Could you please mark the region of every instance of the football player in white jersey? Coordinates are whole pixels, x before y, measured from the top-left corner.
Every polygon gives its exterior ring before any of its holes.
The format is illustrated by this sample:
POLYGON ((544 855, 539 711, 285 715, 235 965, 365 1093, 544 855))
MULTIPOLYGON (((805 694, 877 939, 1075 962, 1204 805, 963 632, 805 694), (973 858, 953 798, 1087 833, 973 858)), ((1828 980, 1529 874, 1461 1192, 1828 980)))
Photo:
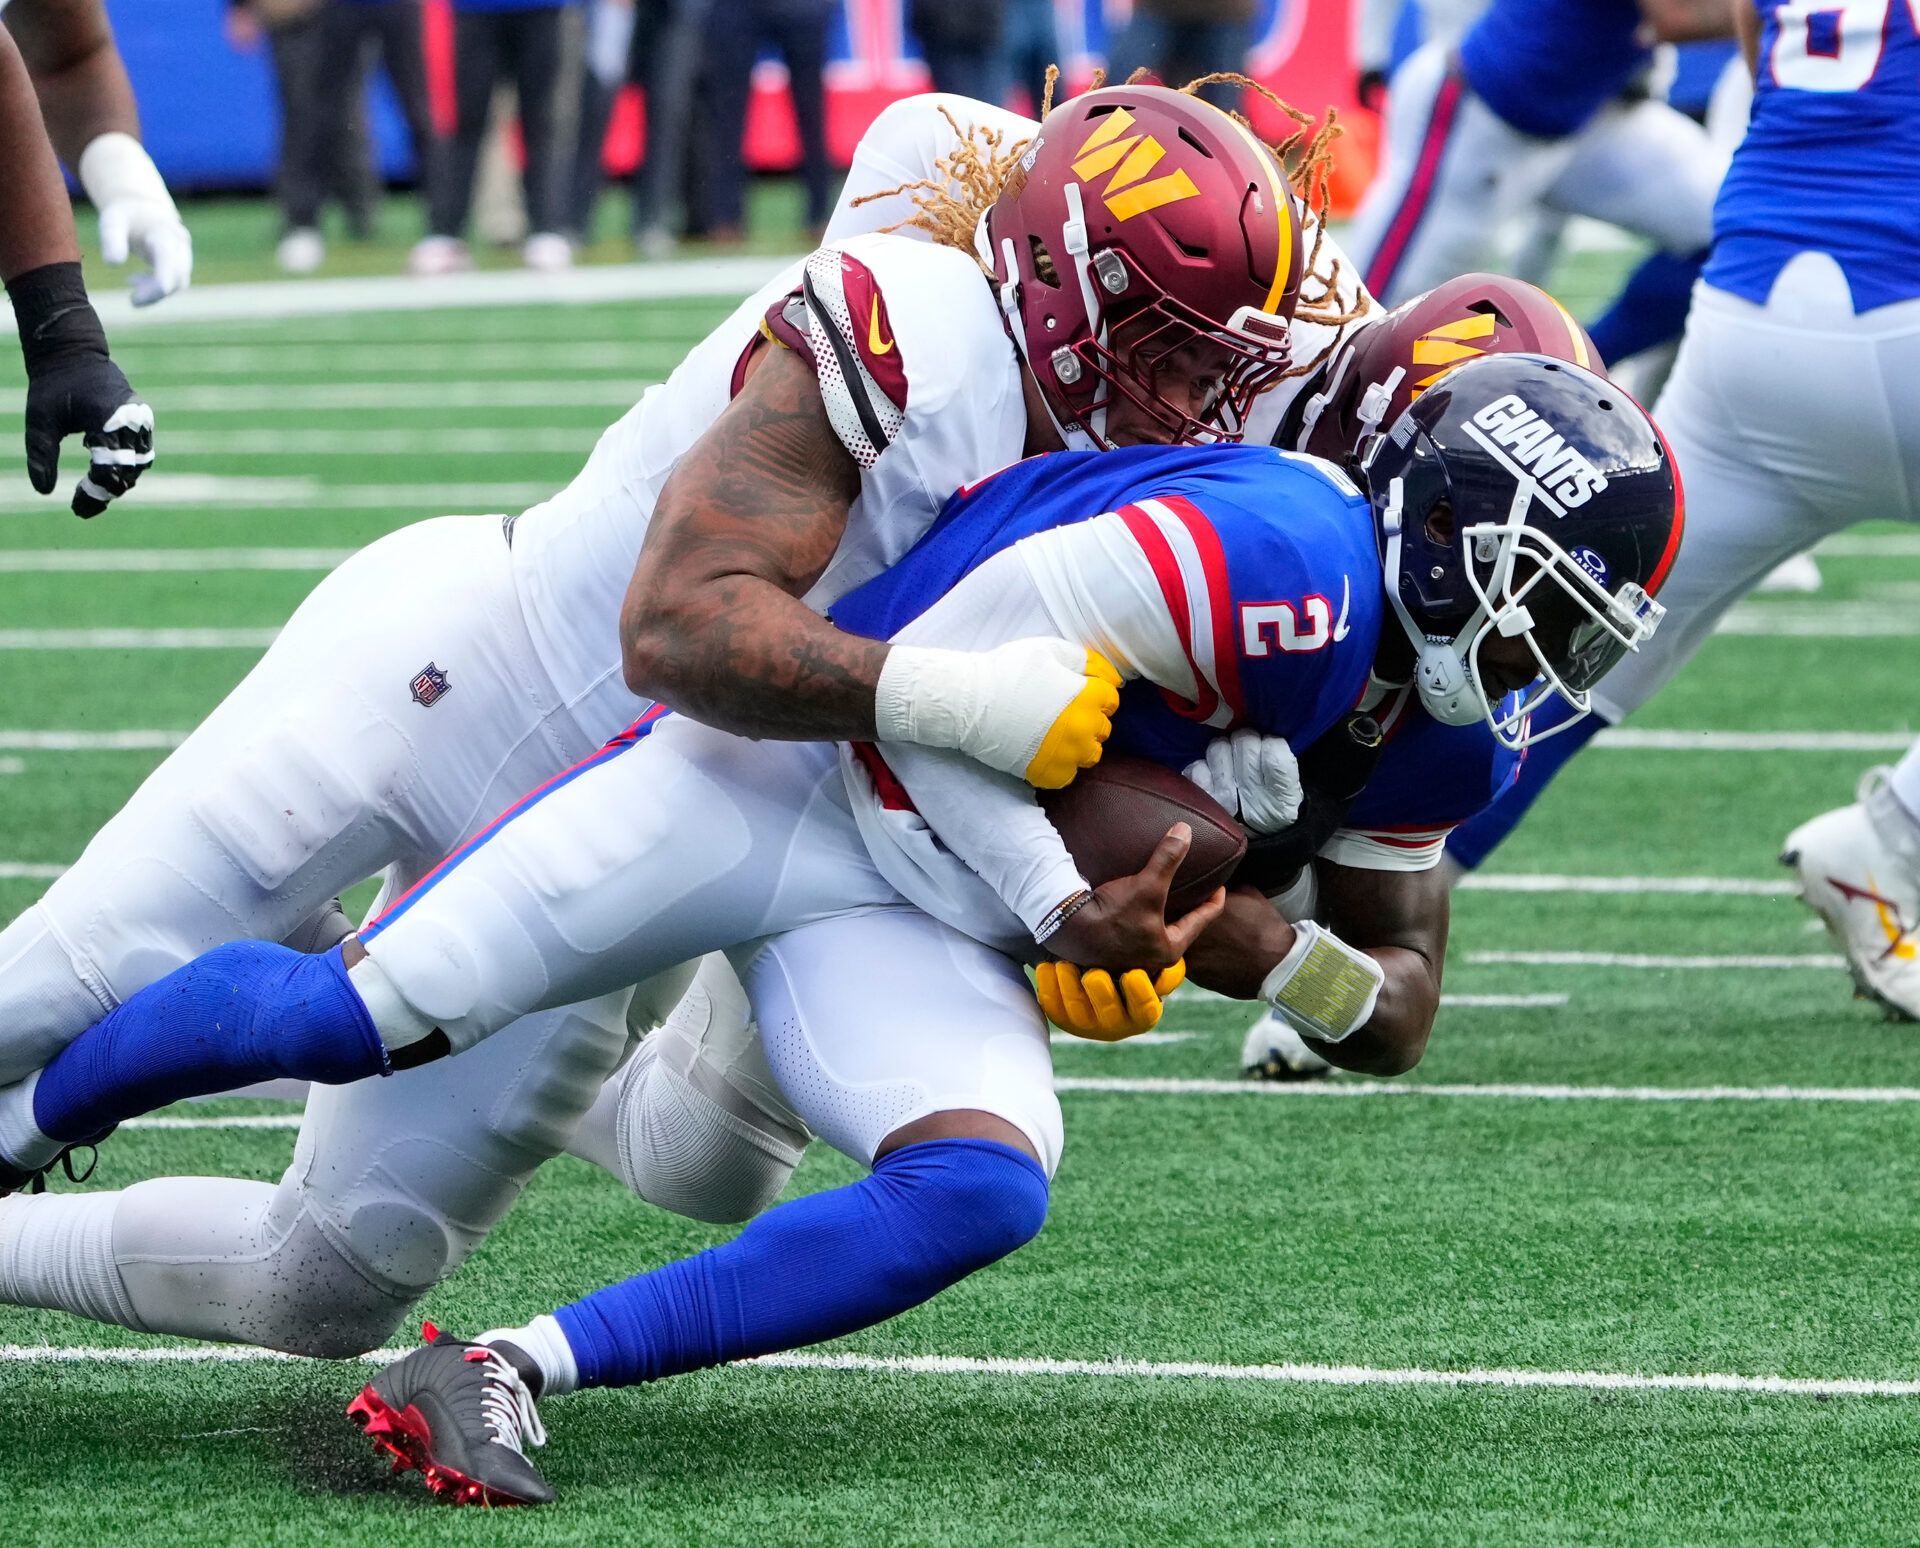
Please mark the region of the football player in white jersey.
MULTIPOLYGON (((898 558, 954 488, 1048 445, 1215 438, 1239 431, 1252 402, 1286 370, 1285 326, 1304 258, 1295 207, 1275 160, 1234 121, 1177 91, 1120 87, 1055 109, 1030 157, 1010 143, 969 163, 987 242, 980 256, 904 236, 859 237, 799 264, 744 305, 605 437, 570 489, 519 518, 447 518, 395 533, 338 569, 301 607, 261 666, 149 781, 45 899, 0 938, 0 1075, 20 1079, 125 996, 222 939, 282 939, 344 884, 388 865, 390 888, 405 889, 511 799, 596 748, 658 695, 749 735, 919 739, 1055 784, 1095 755, 1113 693, 1083 649, 1030 641, 998 654, 888 648, 837 632, 811 610, 898 558), (1193 248, 1234 253, 1232 265, 1194 265, 1193 248), (383 618, 378 638, 342 619, 383 618)), ((626 993, 527 1019, 467 1057, 391 1080, 314 1094, 295 1163, 280 1186, 164 1179, 97 1202, 65 1235, 157 1267, 147 1290, 102 1289, 99 1315, 173 1327, 182 1285, 195 1286, 196 1331, 318 1353, 368 1347, 388 1334, 415 1297, 463 1260, 542 1160, 556 1152, 628 1048, 626 993)), ((61 1251, 18 1206, 0 1212, 0 1279, 61 1251)), ((962 185, 935 207, 951 217, 970 191, 962 185)), ((17 1112, 29 1086, 0 1098, 17 1112)))
POLYGON ((53 148, 74 173, 97 210, 102 257, 116 267, 135 256, 148 266, 131 281, 133 303, 143 307, 187 287, 192 273, 192 241, 158 170, 140 142, 136 102, 101 0, 0 0, 0 12, 31 74, 53 148))
MULTIPOLYGON (((1171 833, 1143 875, 1090 889, 1026 786, 939 749, 745 741, 670 715, 636 732, 510 814, 393 905, 338 956, 305 957, 254 941, 220 948, 135 996, 49 1065, 34 1096, 35 1121, 72 1139, 153 1103, 244 1073, 269 1044, 290 1055, 282 1070, 331 1081, 378 1074, 410 1050, 466 1049, 540 1005, 604 993, 707 948, 737 948, 781 1085, 825 1139, 874 1170, 872 1179, 776 1209, 731 1245, 574 1308, 576 1322, 528 1331, 550 1389, 644 1379, 845 1332, 903 1309, 1016 1246, 1038 1229, 1062 1136, 1039 1019, 1014 956, 1038 941, 1085 964, 1171 966, 1223 897, 1170 924, 1162 915, 1181 838, 1171 833), (1085 938, 1081 917, 1138 902, 1112 956, 1085 938), (214 1006, 226 1035, 216 1047, 195 1035, 214 1006)), ((1520 746, 1529 709, 1554 692, 1575 696, 1651 631, 1679 528, 1673 472, 1652 425, 1599 376, 1535 355, 1462 364, 1397 419, 1362 465, 1370 497, 1329 465, 1267 449, 1177 447, 1026 461, 955 497, 935 530, 899 564, 835 605, 838 619, 875 637, 976 646, 1044 631, 1107 651, 1129 683, 1115 745, 1177 769, 1230 725, 1309 743, 1343 719, 1374 682, 1414 679, 1430 716, 1520 746), (1539 424, 1556 437, 1550 463, 1539 459, 1539 424)), ((1359 1040, 1367 1065, 1404 1069, 1416 1056, 1437 996, 1438 947, 1363 951, 1309 921, 1288 928, 1255 896, 1266 921, 1237 976, 1332 1045, 1359 1040)), ((410 1435, 470 1498, 541 1498, 506 1418, 487 1440, 486 1412, 520 1395, 504 1356, 435 1344, 366 1410, 398 1444, 410 1435), (448 1406, 419 1398, 432 1433, 410 1429, 415 1376, 425 1369, 448 1406), (461 1461, 460 1436, 501 1450, 461 1461)))
POLYGON ((0 28, 0 273, 13 307, 28 379, 25 432, 29 478, 38 493, 51 493, 57 480, 60 441, 70 434, 83 434, 91 462, 72 495, 72 509, 82 517, 95 515, 133 484, 152 459, 153 418, 108 353, 106 337, 84 287, 71 209, 25 63, 8 32, 0 28))

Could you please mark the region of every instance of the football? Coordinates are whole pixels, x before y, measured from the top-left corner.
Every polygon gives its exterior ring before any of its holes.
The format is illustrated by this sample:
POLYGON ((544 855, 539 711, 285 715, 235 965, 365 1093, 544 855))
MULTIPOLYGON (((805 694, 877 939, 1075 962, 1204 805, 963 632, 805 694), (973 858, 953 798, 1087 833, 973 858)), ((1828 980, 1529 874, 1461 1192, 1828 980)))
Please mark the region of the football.
POLYGON ((1185 821, 1193 830, 1192 844, 1176 875, 1169 899, 1169 916, 1177 916, 1197 906, 1228 879, 1246 851, 1246 835, 1237 821, 1214 799, 1186 778, 1150 760, 1110 753, 1064 789, 1041 792, 1041 803, 1085 876, 1095 886, 1140 870, 1173 823, 1185 821))

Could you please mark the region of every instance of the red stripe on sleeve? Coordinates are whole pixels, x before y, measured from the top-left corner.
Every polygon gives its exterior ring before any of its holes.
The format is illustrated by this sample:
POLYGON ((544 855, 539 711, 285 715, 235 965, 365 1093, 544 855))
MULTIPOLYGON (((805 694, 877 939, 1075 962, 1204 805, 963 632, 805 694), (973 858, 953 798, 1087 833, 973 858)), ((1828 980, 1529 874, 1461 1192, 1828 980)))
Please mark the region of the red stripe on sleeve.
POLYGON ((1153 518, 1136 505, 1126 505, 1116 512, 1149 562, 1169 610, 1184 654, 1195 682, 1197 698, 1191 709, 1182 706, 1169 694, 1168 703, 1183 713, 1203 720, 1211 715, 1217 702, 1212 686, 1201 672, 1193 654, 1193 627, 1184 577, 1170 545, 1153 518))
POLYGON ((1207 588, 1211 618, 1196 621, 1195 627, 1208 627, 1212 637, 1218 690, 1237 718, 1244 718, 1245 710, 1238 668, 1238 650, 1233 628, 1231 588, 1225 551, 1211 522, 1191 501, 1179 496, 1165 496, 1159 500, 1189 530, 1198 551, 1207 588))

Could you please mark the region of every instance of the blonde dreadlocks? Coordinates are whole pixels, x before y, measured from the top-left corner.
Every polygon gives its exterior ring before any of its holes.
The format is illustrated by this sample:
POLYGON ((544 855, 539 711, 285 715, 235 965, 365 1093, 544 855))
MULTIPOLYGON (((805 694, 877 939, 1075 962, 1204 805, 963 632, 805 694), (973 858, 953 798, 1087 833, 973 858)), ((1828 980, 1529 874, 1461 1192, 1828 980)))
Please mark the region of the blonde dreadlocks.
MULTIPOLYGON (((1279 163, 1314 224, 1313 241, 1303 265, 1303 280, 1295 315, 1336 330, 1331 341, 1311 360, 1293 365, 1285 375, 1300 376, 1317 369, 1339 344, 1347 326, 1365 316, 1372 306, 1362 286, 1351 308, 1339 301, 1342 263, 1335 259, 1316 294, 1307 294, 1306 281, 1315 277, 1325 234, 1334 143, 1343 132, 1331 107, 1318 119, 1288 104, 1270 89, 1242 73, 1218 72, 1195 79, 1179 89, 1190 96, 1212 84, 1232 84, 1255 92, 1295 127, 1279 143, 1262 142, 1279 163)), ((956 148, 936 162, 934 178, 913 181, 854 199, 854 206, 903 194, 911 196, 918 213, 883 229, 890 232, 910 227, 926 233, 935 243, 975 255, 974 239, 982 216, 1021 171, 1019 164, 1032 137, 1012 138, 1003 131, 978 124, 965 132, 944 104, 939 110, 955 134, 956 148)), ((1038 116, 1044 119, 1051 109, 1060 72, 1057 66, 1048 67, 1038 116)), ((1105 71, 1096 71, 1089 89, 1097 89, 1105 83, 1105 71)), ((1136 69, 1126 84, 1138 84, 1148 72, 1136 69)), ((1246 116, 1235 112, 1228 115, 1252 132, 1246 116)))

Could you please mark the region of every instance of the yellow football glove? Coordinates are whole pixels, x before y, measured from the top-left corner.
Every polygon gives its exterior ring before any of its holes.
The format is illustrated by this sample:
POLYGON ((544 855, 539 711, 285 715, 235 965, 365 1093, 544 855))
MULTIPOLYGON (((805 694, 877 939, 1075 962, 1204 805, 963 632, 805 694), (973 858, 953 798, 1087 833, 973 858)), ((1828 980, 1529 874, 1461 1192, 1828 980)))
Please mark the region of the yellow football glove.
POLYGON ((1120 673, 1098 651, 1088 649, 1083 688, 1052 723, 1024 774, 1028 783, 1042 789, 1065 788, 1081 769, 1093 767, 1100 760, 1105 742, 1111 734, 1111 718, 1119 706, 1120 673))
POLYGON ((1037 998, 1048 1019, 1063 1030, 1083 1038, 1111 1042, 1148 1031, 1158 1023, 1163 1013, 1163 1000, 1185 980, 1185 966, 1182 958, 1153 978, 1139 968, 1122 973, 1117 987, 1112 974, 1102 969, 1085 971, 1063 960, 1040 963, 1035 972, 1037 998))

